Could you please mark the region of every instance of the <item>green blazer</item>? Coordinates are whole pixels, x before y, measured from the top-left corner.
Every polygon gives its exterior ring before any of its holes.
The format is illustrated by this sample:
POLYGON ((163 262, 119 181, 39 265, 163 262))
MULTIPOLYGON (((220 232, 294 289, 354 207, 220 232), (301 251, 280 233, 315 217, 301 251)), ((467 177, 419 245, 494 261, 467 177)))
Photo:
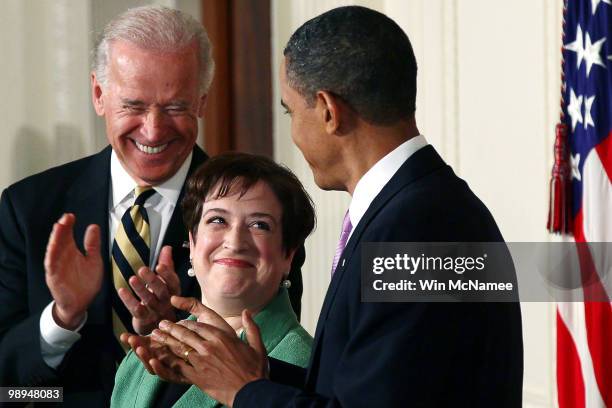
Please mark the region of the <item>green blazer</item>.
MULTIPOLYGON (((261 311, 253 318, 259 327, 263 341, 269 356, 302 367, 306 367, 310 357, 312 342, 312 338, 298 322, 290 304, 288 294, 285 289, 281 289, 276 297, 261 311)), ((159 377, 149 374, 133 351, 130 351, 119 366, 116 376, 111 402, 112 407, 148 407, 152 406, 163 383, 159 377)), ((174 405, 174 407, 217 407, 222 405, 214 400, 193 384, 174 405)), ((241 340, 246 341, 244 331, 240 336, 241 340)))

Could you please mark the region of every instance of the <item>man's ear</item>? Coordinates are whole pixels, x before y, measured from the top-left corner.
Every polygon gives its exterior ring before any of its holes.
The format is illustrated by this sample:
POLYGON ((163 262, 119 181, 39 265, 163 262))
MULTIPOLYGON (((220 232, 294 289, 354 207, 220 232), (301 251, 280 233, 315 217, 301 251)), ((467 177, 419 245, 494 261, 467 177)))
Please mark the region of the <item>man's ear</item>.
POLYGON ((342 122, 342 113, 339 99, 334 95, 326 91, 318 91, 316 95, 316 105, 315 107, 323 119, 325 124, 325 129, 328 134, 332 134, 337 133, 341 126, 342 122))
POLYGON ((98 116, 103 116, 105 113, 103 89, 101 85, 98 81, 95 72, 92 72, 90 77, 91 87, 92 100, 93 106, 95 111, 98 116))
POLYGON ((198 109, 197 113, 198 117, 203 117, 207 101, 207 94, 203 94, 200 98, 199 102, 198 109))

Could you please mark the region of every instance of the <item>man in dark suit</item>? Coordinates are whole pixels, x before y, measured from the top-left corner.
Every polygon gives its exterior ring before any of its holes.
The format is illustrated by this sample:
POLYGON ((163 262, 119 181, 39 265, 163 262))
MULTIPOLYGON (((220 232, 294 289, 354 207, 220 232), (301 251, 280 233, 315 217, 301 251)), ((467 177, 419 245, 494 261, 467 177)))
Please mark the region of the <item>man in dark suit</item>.
POLYGON ((353 197, 344 222, 332 277, 317 325, 311 361, 307 371, 264 357, 256 327, 247 313, 242 314, 250 347, 207 325, 192 323, 187 327, 163 323, 159 328, 190 347, 206 351, 206 356, 189 349, 183 353, 186 362, 160 355, 153 368, 166 377, 192 382, 219 401, 235 407, 410 407, 521 407, 523 354, 519 303, 420 303, 362 302, 361 297, 362 244, 368 242, 495 242, 504 241, 489 211, 419 133, 414 119, 416 92, 416 62, 410 42, 401 29, 385 15, 362 7, 342 7, 325 13, 305 23, 290 38, 280 73, 282 103, 292 119, 292 136, 312 170, 316 184, 324 190, 345 190, 353 197))
MULTIPOLYGON (((116 324, 123 324, 127 330, 148 334, 161 318, 176 321, 177 314, 168 301, 171 294, 180 294, 199 297, 199 289, 194 279, 187 276, 189 265, 188 234, 183 224, 180 202, 185 180, 208 156, 195 144, 198 133, 198 118, 202 116, 214 69, 209 40, 203 27, 191 17, 178 11, 162 7, 143 7, 129 10, 108 24, 97 47, 91 80, 93 104, 97 114, 104 118, 110 146, 99 153, 27 178, 7 188, 0 203, 0 386, 62 386, 64 393, 64 404, 70 406, 107 406, 110 400, 116 368, 125 352, 117 339, 116 324), (113 270, 116 260, 117 232, 135 202, 137 188, 153 187, 153 192, 143 204, 150 229, 149 255, 144 269, 126 279, 137 297, 126 287, 118 288, 113 270)), ((294 259, 292 299, 298 315, 302 284, 299 268, 304 259, 302 253, 294 259)))

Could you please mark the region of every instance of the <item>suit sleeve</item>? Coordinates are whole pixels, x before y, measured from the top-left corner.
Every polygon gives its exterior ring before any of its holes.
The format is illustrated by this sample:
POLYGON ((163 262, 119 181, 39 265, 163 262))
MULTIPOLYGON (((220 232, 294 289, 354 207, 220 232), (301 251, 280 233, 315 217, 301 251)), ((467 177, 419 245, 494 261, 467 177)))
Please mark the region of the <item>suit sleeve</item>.
POLYGON ((40 313, 30 314, 28 300, 29 291, 26 272, 27 264, 25 247, 26 237, 24 232, 20 227, 14 205, 6 189, 0 199, 0 306, 0 364, 0 383, 4 386, 12 385, 31 386, 43 383, 51 383, 58 378, 55 371, 46 365, 42 357, 40 341, 40 313))
POLYGON ((278 383, 300 387, 304 386, 306 374, 306 369, 284 361, 269 357, 270 371, 270 376, 271 380, 278 383))
POLYGON ((430 393, 433 385, 426 382, 434 376, 430 374, 421 376, 424 370, 412 370, 407 367, 431 367, 430 371, 435 371, 441 380, 444 376, 456 353, 457 345, 450 344, 440 348, 441 339, 456 338, 457 332, 453 317, 440 314, 442 308, 425 304, 378 304, 364 304, 355 332, 348 344, 334 375, 333 396, 329 397, 305 391, 299 387, 263 380, 252 382, 243 387, 236 396, 234 407, 260 406, 265 407, 348 407, 377 406, 397 407, 402 406, 436 406, 437 395, 430 393))

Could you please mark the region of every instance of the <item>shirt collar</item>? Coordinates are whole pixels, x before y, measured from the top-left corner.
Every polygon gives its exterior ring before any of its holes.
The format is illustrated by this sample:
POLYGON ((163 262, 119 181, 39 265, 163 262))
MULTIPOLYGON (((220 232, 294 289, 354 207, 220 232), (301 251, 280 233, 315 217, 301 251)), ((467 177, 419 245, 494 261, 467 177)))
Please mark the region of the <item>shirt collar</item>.
POLYGON ((396 148, 381 159, 364 174, 358 182, 353 193, 349 209, 349 214, 354 230, 372 202, 375 198, 407 159, 420 149, 428 144, 423 135, 418 135, 401 144, 396 148))
MULTIPOLYGON (((126 171, 120 162, 114 150, 111 152, 111 164, 110 168, 111 172, 112 198, 111 208, 114 210, 116 206, 132 196, 136 183, 126 171)), ((154 186, 154 190, 162 196, 166 200, 171 203, 175 204, 179 196, 191 163, 193 153, 190 153, 177 172, 169 179, 159 184, 154 186)))

